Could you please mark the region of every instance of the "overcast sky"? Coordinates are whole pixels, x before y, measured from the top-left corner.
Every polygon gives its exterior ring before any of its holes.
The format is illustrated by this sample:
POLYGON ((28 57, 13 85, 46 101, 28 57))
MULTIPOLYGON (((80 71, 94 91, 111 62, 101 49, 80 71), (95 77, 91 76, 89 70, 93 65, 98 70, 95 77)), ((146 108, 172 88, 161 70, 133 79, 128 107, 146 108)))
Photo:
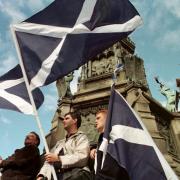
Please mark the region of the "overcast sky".
MULTIPOLYGON (((136 45, 136 49, 135 53, 144 60, 144 62, 147 78, 153 97, 165 105, 166 99, 160 94, 158 86, 154 80, 154 76, 159 76, 159 79, 173 89, 177 91, 175 78, 180 78, 180 44, 179 46, 180 38, 180 0, 131 0, 131 1, 139 12, 143 19, 144 24, 134 32, 131 36, 136 45)), ((43 8, 52 1, 48 0, 0 0, 0 75, 2 75, 15 66, 18 62, 12 39, 10 32, 10 24, 18 23, 27 18, 38 11, 43 8)), ((21 114, 21 113, 5 110, 0 110, 0 155, 4 158, 11 154, 14 150, 14 149, 22 147, 25 135, 33 130, 39 133, 34 117, 21 114)), ((51 126, 51 121, 57 106, 57 92, 54 84, 42 89, 45 95, 45 101, 39 111, 39 115, 46 135, 49 131, 51 126)), ((73 85, 70 87, 74 87, 74 83, 73 85)), ((42 150, 43 145, 41 145, 42 150)))

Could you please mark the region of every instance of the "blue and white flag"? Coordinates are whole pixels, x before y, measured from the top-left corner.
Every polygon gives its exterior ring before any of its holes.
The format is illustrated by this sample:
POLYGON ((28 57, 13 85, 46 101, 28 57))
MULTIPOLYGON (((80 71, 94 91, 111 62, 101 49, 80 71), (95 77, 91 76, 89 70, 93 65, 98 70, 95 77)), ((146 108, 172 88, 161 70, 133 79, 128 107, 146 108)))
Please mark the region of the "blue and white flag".
MULTIPOLYGON (((8 109, 21 112, 25 114, 33 114, 33 109, 31 104, 30 101, 25 83, 23 77, 21 69, 19 65, 16 66, 16 67, 9 71, 7 73, 0 77, 0 108, 7 109, 8 109)), ((36 106, 36 108, 39 108, 43 102, 44 101, 44 97, 40 89, 36 88, 32 93, 36 106)))
POLYGON ((103 137, 103 141, 99 149, 100 153, 102 150, 103 154, 101 169, 100 175, 102 180, 104 176, 105 177, 111 179, 120 179, 127 180, 125 179, 135 180, 179 180, 155 144, 147 130, 140 119, 136 114, 134 110, 128 104, 121 94, 115 90, 113 85, 111 92, 111 95, 108 110, 108 112, 105 130, 103 137), (116 168, 113 164, 117 164, 116 168), (121 177, 125 175, 125 178, 121 177), (118 171, 117 169, 121 169, 118 171), (124 169, 125 173, 122 169, 124 169))
POLYGON ((56 0, 44 9, 23 22, 12 26, 17 41, 16 44, 17 48, 21 55, 30 84, 31 89, 48 84, 60 78, 79 67, 98 54, 121 39, 126 37, 140 25, 142 24, 142 20, 139 14, 132 4, 127 0, 56 0))
POLYGON ((112 80, 113 78, 114 84, 117 79, 117 73, 118 73, 124 69, 124 65, 121 63, 119 64, 118 64, 114 70, 112 80))

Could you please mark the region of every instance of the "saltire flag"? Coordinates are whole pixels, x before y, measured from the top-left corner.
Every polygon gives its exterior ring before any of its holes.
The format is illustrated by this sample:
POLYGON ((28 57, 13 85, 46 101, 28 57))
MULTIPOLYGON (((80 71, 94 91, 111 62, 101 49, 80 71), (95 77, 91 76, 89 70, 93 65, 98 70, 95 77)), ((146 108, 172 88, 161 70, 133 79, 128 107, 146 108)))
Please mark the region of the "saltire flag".
POLYGON ((102 142, 99 148, 98 154, 99 153, 103 152, 103 156, 102 161, 97 162, 101 167, 101 171, 97 172, 96 179, 110 179, 117 180, 121 179, 126 180, 128 179, 133 180, 179 180, 155 144, 147 130, 140 119, 136 114, 134 110, 128 104, 121 94, 115 90, 113 85, 111 92, 111 95, 109 103, 108 112, 105 129, 102 142))
POLYGON ((115 83, 115 80, 117 80, 117 73, 118 73, 124 69, 124 66, 121 62, 119 65, 118 63, 115 69, 114 68, 113 77, 112 78, 115 83))
MULTIPOLYGON (((32 114, 33 116, 33 110, 29 97, 25 83, 20 66, 18 65, 12 69, 2 76, 0 78, 0 108, 13 110, 16 111, 26 114, 32 114)), ((42 93, 39 88, 36 88, 32 93, 35 103, 37 109, 40 107, 44 100, 44 97, 42 93)))
POLYGON ((142 24, 142 20, 139 14, 132 4, 127 0, 56 0, 47 7, 41 11, 19 24, 11 26, 15 35, 17 50, 20 54, 29 80, 31 89, 48 84, 66 75, 76 69, 101 52, 121 39, 126 37, 140 25, 142 24))

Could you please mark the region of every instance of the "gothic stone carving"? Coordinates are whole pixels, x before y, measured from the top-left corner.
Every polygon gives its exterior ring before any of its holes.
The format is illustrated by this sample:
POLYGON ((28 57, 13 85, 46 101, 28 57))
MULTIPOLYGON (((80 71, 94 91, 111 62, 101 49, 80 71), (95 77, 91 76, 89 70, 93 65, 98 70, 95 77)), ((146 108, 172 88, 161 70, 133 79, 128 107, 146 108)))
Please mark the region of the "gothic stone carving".
POLYGON ((113 73, 114 70, 117 64, 118 65, 119 63, 123 63, 123 57, 126 53, 127 54, 126 50, 123 48, 120 42, 118 42, 111 47, 107 49, 102 53, 98 55, 97 56, 82 67, 81 76, 81 80, 83 80, 92 77, 99 76, 104 74, 113 73))
POLYGON ((72 72, 70 73, 66 76, 62 78, 57 80, 56 83, 57 88, 59 97, 60 101, 61 100, 65 97, 71 98, 72 96, 72 94, 70 88, 70 83, 73 79, 74 75, 73 75, 74 73, 72 72))

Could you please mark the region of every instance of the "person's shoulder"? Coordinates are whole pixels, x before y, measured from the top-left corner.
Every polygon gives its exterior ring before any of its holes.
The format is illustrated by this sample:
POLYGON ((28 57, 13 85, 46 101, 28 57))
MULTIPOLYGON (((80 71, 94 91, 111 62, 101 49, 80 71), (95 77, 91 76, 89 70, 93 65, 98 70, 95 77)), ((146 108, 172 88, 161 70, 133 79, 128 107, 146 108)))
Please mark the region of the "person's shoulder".
POLYGON ((66 140, 66 138, 65 138, 58 140, 55 145, 54 145, 52 149, 56 149, 58 146, 63 144, 66 140))
POLYGON ((76 134, 77 135, 86 136, 86 134, 82 131, 78 130, 76 134))
POLYGON ((87 135, 82 131, 78 131, 76 134, 79 138, 88 139, 87 135))
POLYGON ((39 148, 37 146, 33 145, 29 145, 24 147, 27 151, 32 151, 39 152, 39 148))

